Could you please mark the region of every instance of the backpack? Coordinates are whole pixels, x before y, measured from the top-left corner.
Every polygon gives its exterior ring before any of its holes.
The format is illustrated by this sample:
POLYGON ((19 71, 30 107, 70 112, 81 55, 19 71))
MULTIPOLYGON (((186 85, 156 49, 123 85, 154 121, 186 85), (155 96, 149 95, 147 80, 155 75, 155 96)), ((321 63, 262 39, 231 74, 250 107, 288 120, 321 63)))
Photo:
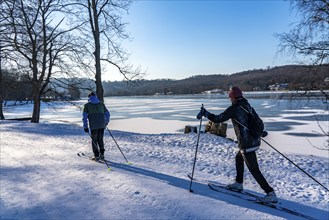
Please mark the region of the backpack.
POLYGON ((260 117, 258 115, 252 107, 250 107, 251 111, 249 111, 243 107, 241 105, 241 107, 244 111, 248 113, 248 130, 250 131, 251 135, 255 137, 255 138, 259 138, 263 135, 264 129, 264 124, 260 117))

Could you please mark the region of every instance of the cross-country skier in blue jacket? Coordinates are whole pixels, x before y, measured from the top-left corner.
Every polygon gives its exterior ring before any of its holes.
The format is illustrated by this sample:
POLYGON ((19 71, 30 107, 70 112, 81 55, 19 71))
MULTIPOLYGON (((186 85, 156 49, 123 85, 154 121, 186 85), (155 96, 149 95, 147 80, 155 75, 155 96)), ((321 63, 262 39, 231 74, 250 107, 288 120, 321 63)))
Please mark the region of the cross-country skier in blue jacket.
POLYGON ((88 103, 84 104, 83 115, 83 123, 84 131, 88 133, 90 127, 92 142, 92 148, 94 155, 93 159, 95 160, 104 159, 104 152, 105 152, 103 139, 104 133, 105 128, 109 122, 110 118, 110 114, 108 110, 104 104, 100 102, 98 98, 92 91, 88 96, 89 98, 88 103), (88 121, 89 123, 89 129, 88 126, 88 121))

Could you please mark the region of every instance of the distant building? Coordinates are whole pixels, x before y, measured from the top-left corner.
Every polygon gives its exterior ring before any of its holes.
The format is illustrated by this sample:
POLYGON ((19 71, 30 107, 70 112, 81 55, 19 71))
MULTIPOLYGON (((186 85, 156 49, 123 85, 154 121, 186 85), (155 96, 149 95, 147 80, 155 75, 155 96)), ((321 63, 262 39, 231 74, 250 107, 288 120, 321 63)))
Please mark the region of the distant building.
POLYGON ((212 89, 214 90, 204 91, 203 94, 224 94, 224 93, 223 89, 212 89))
POLYGON ((154 96, 159 96, 170 95, 174 95, 174 93, 172 92, 169 92, 165 93, 155 93, 154 96))
POLYGON ((271 91, 280 91, 287 90, 288 88, 288 83, 275 83, 277 84, 270 85, 269 88, 271 91))

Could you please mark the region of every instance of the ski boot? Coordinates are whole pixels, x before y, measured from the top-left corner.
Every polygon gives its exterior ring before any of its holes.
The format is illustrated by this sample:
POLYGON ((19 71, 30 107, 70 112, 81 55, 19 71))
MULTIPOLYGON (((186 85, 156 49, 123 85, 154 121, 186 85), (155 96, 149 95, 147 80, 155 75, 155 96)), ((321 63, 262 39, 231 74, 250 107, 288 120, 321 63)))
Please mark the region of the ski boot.
POLYGON ((243 191, 243 184, 241 183, 235 182, 232 184, 228 184, 226 187, 227 189, 239 192, 243 191))
POLYGON ((90 159, 97 162, 98 162, 100 158, 95 156, 90 159))
POLYGON ((104 154, 100 154, 99 158, 100 160, 104 160, 105 159, 104 154))
POLYGON ((267 193, 268 194, 263 197, 259 199, 261 200, 261 201, 265 203, 277 203, 278 201, 278 199, 274 191, 267 193))

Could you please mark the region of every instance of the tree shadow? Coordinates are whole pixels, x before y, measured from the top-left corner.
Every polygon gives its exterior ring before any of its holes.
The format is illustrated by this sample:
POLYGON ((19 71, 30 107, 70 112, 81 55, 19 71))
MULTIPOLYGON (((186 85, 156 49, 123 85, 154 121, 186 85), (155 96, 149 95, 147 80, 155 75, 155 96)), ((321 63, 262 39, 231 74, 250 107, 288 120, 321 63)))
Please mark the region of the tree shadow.
POLYGON ((7 131, 20 132, 18 133, 33 134, 49 136, 63 136, 63 131, 65 131, 64 135, 68 136, 72 136, 81 135, 84 133, 81 125, 81 130, 77 130, 77 125, 66 123, 53 123, 49 124, 45 123, 36 123, 17 121, 12 120, 8 121, 4 121, 0 123, 10 123, 10 126, 6 126, 7 131), (56 131, 54 128, 55 126, 57 129, 56 131))
MULTIPOLYGON (((47 172, 44 167, 39 165, 31 166, 12 167, 1 164, 0 173, 1 182, 0 187, 0 194, 1 192, 0 202, 1 212, 0 219, 75 219, 95 219, 91 214, 94 212, 93 207, 84 206, 85 210, 81 210, 81 203, 90 203, 91 205, 94 197, 101 196, 98 191, 93 191, 92 186, 88 185, 89 180, 84 181, 83 179, 75 180, 69 179, 61 185, 56 185, 56 180, 53 182, 48 182, 40 176, 47 172), (78 188, 74 187, 74 182, 85 182, 81 184, 87 187, 78 188), (39 181, 31 181, 31 178, 39 181), (85 189, 91 190, 86 193, 85 189)), ((103 219, 107 219, 106 214, 98 210, 96 219, 103 219)), ((90 163, 90 167, 85 169, 89 170, 93 169, 93 165, 90 163)), ((71 167, 72 171, 77 167, 71 167)))

